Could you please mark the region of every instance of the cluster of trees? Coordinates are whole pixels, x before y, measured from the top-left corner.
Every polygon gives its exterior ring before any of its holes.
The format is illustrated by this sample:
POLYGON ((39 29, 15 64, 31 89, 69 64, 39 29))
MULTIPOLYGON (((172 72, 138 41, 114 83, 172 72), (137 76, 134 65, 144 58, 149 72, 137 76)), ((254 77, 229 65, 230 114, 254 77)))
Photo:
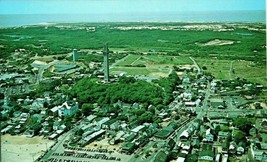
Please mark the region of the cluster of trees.
POLYGON ((28 128, 34 131, 35 134, 39 132, 41 130, 42 126, 40 122, 38 122, 38 118, 36 117, 31 117, 28 122, 27 125, 28 128))
POLYGON ((46 81, 46 82, 44 81, 39 83, 38 88, 37 86, 36 91, 37 95, 38 93, 42 93, 46 91, 50 91, 53 92, 56 86, 57 86, 61 85, 61 81, 59 80, 54 80, 52 81, 46 81))
POLYGON ((137 103, 157 104, 162 103, 162 98, 166 97, 164 96, 162 88, 154 85, 145 81, 135 79, 131 77, 121 77, 118 83, 110 84, 98 84, 95 79, 85 78, 77 82, 69 93, 71 96, 76 97, 81 104, 86 103, 97 103, 100 105, 106 105, 115 103, 119 100, 123 102, 130 103, 139 102, 137 103))
POLYGON ((235 120, 234 118, 233 124, 240 130, 244 132, 249 132, 249 131, 253 126, 253 125, 255 122, 255 118, 236 118, 235 120))
POLYGON ((166 78, 162 78, 158 80, 154 80, 153 82, 157 84, 163 88, 165 97, 163 103, 165 105, 169 104, 174 98, 173 97, 173 91, 175 90, 176 86, 176 85, 181 83, 181 81, 176 72, 175 71, 171 71, 173 72, 166 78))
POLYGON ((93 108, 92 104, 97 103, 100 105, 109 105, 115 103, 119 100, 123 102, 130 103, 139 102, 137 103, 142 103, 146 105, 151 105, 149 104, 157 105, 157 109, 163 109, 164 105, 168 105, 173 99, 173 95, 172 93, 175 89, 176 85, 180 83, 181 81, 177 75, 174 70, 167 78, 162 78, 158 80, 154 80, 152 84, 141 80, 137 80, 132 77, 121 77, 117 83, 109 84, 98 84, 95 78, 85 78, 77 82, 72 89, 68 92, 72 97, 76 97, 78 99, 79 103, 84 104, 82 108, 84 114, 85 113, 90 112, 93 108))

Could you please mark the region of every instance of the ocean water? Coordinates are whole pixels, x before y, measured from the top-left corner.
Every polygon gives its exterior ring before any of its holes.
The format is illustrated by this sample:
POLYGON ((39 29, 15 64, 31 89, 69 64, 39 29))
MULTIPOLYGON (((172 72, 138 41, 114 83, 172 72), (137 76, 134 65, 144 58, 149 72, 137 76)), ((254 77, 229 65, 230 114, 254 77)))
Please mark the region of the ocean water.
POLYGON ((89 22, 140 22, 144 21, 163 22, 224 22, 261 22, 266 23, 266 15, 264 10, 259 11, 209 11, 187 12, 163 13, 138 13, 116 14, 39 14, 17 15, 0 15, 0 27, 10 27, 26 25, 33 25, 41 23, 66 23, 89 22))

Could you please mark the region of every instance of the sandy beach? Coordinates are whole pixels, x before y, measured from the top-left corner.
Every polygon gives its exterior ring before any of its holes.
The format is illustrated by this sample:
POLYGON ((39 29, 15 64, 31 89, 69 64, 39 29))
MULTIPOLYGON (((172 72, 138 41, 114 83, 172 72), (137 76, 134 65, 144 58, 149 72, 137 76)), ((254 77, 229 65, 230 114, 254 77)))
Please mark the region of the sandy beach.
POLYGON ((1 135, 1 162, 15 162, 19 161, 22 162, 31 162, 35 160, 42 154, 46 151, 46 148, 48 148, 56 142, 49 140, 42 137, 38 137, 28 138, 26 136, 22 135, 18 136, 19 135, 13 136, 12 136, 8 134, 6 135, 1 135))

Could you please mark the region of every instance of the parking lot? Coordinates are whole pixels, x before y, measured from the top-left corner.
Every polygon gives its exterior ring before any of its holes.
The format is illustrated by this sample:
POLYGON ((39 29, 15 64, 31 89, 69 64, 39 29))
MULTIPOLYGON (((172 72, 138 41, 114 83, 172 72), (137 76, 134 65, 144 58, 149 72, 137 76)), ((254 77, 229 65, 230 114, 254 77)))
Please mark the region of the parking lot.
POLYGON ((89 160, 90 162, 91 160, 98 161, 121 161, 121 159, 110 155, 106 153, 96 153, 92 154, 86 153, 76 153, 72 152, 74 153, 53 153, 49 161, 63 161, 76 162, 80 161, 84 162, 89 160))

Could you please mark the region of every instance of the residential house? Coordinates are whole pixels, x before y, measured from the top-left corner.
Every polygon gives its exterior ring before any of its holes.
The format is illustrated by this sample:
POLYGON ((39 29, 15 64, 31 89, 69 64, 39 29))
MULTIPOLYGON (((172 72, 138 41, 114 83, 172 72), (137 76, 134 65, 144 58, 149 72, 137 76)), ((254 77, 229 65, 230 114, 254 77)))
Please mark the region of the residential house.
POLYGON ((221 162, 228 162, 228 156, 229 158, 228 154, 224 154, 223 153, 222 160, 221 162))
POLYGON ((162 150, 161 150, 158 152, 157 153, 155 157, 154 162, 166 162, 168 158, 168 155, 169 153, 162 150))
POLYGON ((252 153, 252 155, 255 160, 262 161, 267 161, 267 151, 255 150, 253 150, 252 153))
POLYGON ((182 151, 181 149, 181 153, 186 154, 186 155, 189 154, 190 150, 191 150, 191 146, 190 141, 185 141, 187 142, 182 142, 181 147, 182 151))
POLYGON ((245 148, 242 146, 238 146, 237 149, 237 154, 240 155, 244 154, 245 152, 245 148))
POLYGON ((228 139, 229 135, 230 136, 229 132, 227 132, 219 131, 218 134, 218 141, 220 141, 228 139))
POLYGON ((230 141, 229 149, 229 153, 234 154, 236 153, 237 149, 237 145, 233 140, 231 143, 230 141))
POLYGON ((105 117, 100 120, 94 123, 96 125, 102 127, 103 124, 110 120, 110 118, 109 117, 105 117))
POLYGON ((187 141, 189 138, 189 134, 187 130, 184 130, 181 134, 179 138, 180 138, 181 141, 187 141))
POLYGON ((221 156, 221 154, 217 154, 215 160, 215 162, 220 162, 221 156))
POLYGON ((203 138, 203 142, 209 142, 207 143, 212 142, 214 141, 214 135, 210 133, 212 132, 209 132, 212 130, 208 129, 207 128, 205 138, 203 138))
POLYGON ((219 98, 212 98, 211 100, 210 98, 210 103, 213 108, 225 108, 225 103, 223 99, 219 98))
POLYGON ((85 118, 84 119, 85 122, 90 123, 98 116, 95 115, 90 115, 85 118))
POLYGON ((23 124, 28 120, 28 119, 30 116, 30 114, 28 113, 22 113, 20 116, 20 122, 18 123, 23 124))
POLYGON ((175 141, 171 138, 172 139, 168 139, 164 145, 166 151, 167 150, 172 150, 175 144, 175 141))
POLYGON ((147 128, 143 125, 140 125, 131 130, 132 133, 140 134, 147 128))
POLYGON ((185 158, 183 157, 177 157, 179 158, 175 161, 178 162, 184 162, 185 160, 185 158))
POLYGON ((127 134, 124 136, 124 140, 127 142, 132 142, 137 136, 137 134, 133 133, 129 134, 127 134))
POLYGON ((252 155, 254 154, 252 153, 257 151, 258 152, 267 152, 267 143, 259 142, 257 142, 253 143, 255 142, 251 143, 251 147, 252 155))
POLYGON ((51 111, 53 116, 58 116, 59 112, 58 114, 58 111, 60 107, 58 106, 56 106, 51 109, 49 110, 51 111))
POLYGON ((200 162, 213 161, 214 159, 214 152, 213 154, 212 150, 203 150, 199 152, 198 162, 200 162))
POLYGON ((224 140, 223 142, 222 140, 222 153, 227 154, 228 154, 229 145, 227 141, 228 140, 224 140))
POLYGON ((102 128, 105 129, 111 129, 111 125, 117 121, 116 119, 111 119, 107 121, 108 122, 103 123, 102 128))
POLYGON ((78 102, 66 102, 68 101, 65 102, 61 105, 59 106, 58 110, 58 114, 60 117, 73 115, 78 109, 78 102))
POLYGON ((148 141, 148 138, 144 135, 142 135, 134 141, 135 145, 139 147, 143 147, 148 141))
POLYGON ((61 121, 55 121, 53 124, 53 130, 56 130, 54 131, 59 130, 60 124, 61 126, 61 121))
POLYGON ((121 131, 119 131, 114 138, 113 138, 108 142, 112 145, 114 145, 120 142, 123 135, 125 135, 125 132, 121 131))
POLYGON ((109 128, 112 130, 119 130, 119 127, 121 122, 119 120, 115 121, 115 122, 111 124, 109 128))
POLYGON ((45 104, 43 103, 48 102, 46 103, 50 102, 50 98, 49 100, 46 98, 39 98, 35 99, 31 105, 31 109, 36 110, 40 110, 38 109, 44 108, 45 104))
POLYGON ((200 147, 200 143, 199 139, 193 139, 191 144, 193 148, 199 148, 200 147))
POLYGON ((124 143, 121 148, 122 152, 125 153, 129 154, 133 153, 136 148, 136 147, 135 143, 131 142, 126 142, 128 143, 124 143))

